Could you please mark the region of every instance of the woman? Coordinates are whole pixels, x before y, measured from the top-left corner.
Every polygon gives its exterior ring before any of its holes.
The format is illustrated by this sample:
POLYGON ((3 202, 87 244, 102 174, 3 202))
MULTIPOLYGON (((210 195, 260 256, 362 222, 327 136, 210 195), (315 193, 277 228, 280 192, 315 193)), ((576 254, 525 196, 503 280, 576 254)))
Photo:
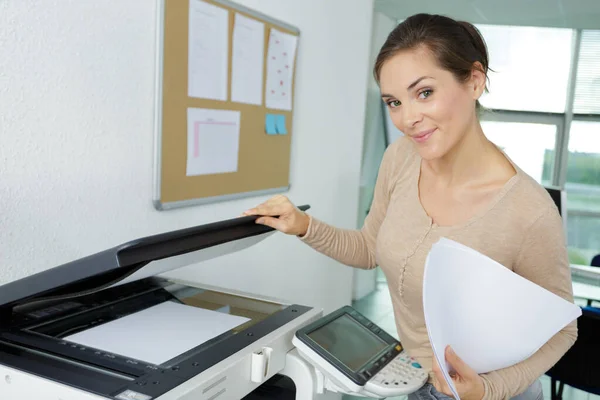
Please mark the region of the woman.
MULTIPOLYGON (((488 58, 485 42, 473 25, 441 16, 419 14, 409 18, 396 27, 383 46, 376 61, 374 72, 394 125, 405 134, 386 149, 380 168, 371 209, 362 228, 356 231, 335 228, 300 211, 285 197, 277 196, 244 214, 259 216, 257 222, 298 237, 313 248, 347 265, 369 269, 379 265, 387 277, 398 332, 407 351, 431 371, 429 383, 411 397, 422 399, 447 398, 451 393, 434 360, 425 325, 422 303, 422 283, 425 259, 433 243, 443 236, 464 244, 490 257, 518 274, 572 302, 570 272, 562 221, 554 204, 544 188, 520 169, 496 146, 486 139, 478 118, 479 98, 486 89, 488 58)), ((499 399, 511 398, 536 399, 543 397, 539 379, 570 347, 578 336, 575 321, 557 334, 529 359, 508 368, 478 375, 448 348, 445 357, 457 372, 452 378, 462 400, 499 399)))

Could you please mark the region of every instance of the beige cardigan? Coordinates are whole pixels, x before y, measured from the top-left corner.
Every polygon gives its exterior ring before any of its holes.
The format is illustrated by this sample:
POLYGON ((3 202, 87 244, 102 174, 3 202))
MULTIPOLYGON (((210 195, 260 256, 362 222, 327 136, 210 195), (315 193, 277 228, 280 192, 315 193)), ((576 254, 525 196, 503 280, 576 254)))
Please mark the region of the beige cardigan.
MULTIPOLYGON (((426 368, 432 369, 432 352, 425 325, 422 301, 422 280, 426 256, 433 243, 443 236, 475 249, 529 280, 568 300, 573 302, 570 270, 562 221, 554 204, 544 188, 514 164, 517 174, 507 182, 501 191, 487 208, 463 224, 449 227, 435 225, 420 204, 418 193, 418 179, 421 159, 409 139, 402 137, 386 149, 378 176, 372 206, 361 230, 338 229, 311 217, 307 234, 300 239, 316 250, 346 265, 366 269, 381 267, 386 276, 391 296, 398 334, 406 350, 426 368)), ((486 392, 484 399, 507 399, 519 394, 556 363, 573 344, 577 336, 577 326, 574 320, 528 359, 514 366, 482 375, 486 392)), ((543 318, 543 315, 532 315, 531 318, 543 318)), ((509 341, 519 338, 505 338, 509 341)))

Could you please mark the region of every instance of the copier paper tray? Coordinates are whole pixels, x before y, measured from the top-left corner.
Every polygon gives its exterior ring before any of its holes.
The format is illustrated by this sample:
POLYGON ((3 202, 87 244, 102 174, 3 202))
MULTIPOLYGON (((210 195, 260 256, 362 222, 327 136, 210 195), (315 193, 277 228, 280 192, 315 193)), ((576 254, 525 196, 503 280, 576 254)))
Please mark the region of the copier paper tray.
POLYGON ((122 399, 123 393, 143 392, 147 399, 157 398, 307 312, 310 308, 293 304, 289 305, 179 283, 157 276, 164 272, 244 249, 275 233, 272 229, 255 223, 256 217, 243 217, 138 239, 99 253, 10 283, 0 287, 0 364, 111 399, 122 399))

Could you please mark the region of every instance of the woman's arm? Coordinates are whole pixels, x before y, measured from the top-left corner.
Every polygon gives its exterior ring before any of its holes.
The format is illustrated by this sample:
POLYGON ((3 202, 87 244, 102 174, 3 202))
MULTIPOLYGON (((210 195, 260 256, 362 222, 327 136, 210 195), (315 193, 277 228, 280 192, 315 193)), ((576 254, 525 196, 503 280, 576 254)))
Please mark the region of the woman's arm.
MULTIPOLYGON (((571 274, 562 219, 554 208, 549 207, 530 227, 526 234, 514 269, 516 273, 567 300, 573 302, 571 274)), ((524 391, 537 379, 550 369, 568 350, 573 344, 577 337, 577 323, 573 321, 554 336, 534 354, 529 358, 513 366, 481 375, 483 379, 485 390, 484 400, 506 399, 516 396, 524 391)), ((531 318, 544 318, 544 315, 531 315, 531 318)))
POLYGON ((305 235, 300 238, 314 249, 346 265, 363 269, 371 269, 376 267, 375 250, 376 241, 379 229, 385 217, 389 203, 392 183, 393 183, 398 159, 397 148, 400 143, 396 142, 386 149, 380 167, 374 191, 374 196, 370 210, 360 230, 342 229, 331 226, 311 216, 309 226, 305 235))

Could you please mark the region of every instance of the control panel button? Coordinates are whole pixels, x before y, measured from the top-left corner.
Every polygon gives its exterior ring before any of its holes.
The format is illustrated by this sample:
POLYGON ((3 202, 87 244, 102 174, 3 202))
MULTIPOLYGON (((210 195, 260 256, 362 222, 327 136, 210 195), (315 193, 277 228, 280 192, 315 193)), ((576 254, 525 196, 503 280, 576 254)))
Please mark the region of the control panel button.
POLYGON ((416 368, 422 368, 420 364, 417 362, 413 362, 411 365, 416 368))

